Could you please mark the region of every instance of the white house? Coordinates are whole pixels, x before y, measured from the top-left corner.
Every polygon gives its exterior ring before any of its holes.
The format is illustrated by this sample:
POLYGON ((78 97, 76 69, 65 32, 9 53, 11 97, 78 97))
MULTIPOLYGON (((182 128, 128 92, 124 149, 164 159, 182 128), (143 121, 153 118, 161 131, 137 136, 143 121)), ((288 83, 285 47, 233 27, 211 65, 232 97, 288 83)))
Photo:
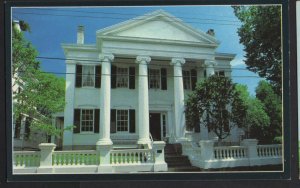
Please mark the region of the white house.
MULTIPOLYGON (((160 140, 174 143, 183 139, 185 131, 185 116, 184 111, 185 105, 184 101, 188 93, 194 89, 197 82, 213 74, 218 74, 230 77, 231 73, 230 62, 235 58, 234 54, 215 52, 220 43, 215 37, 212 29, 207 32, 196 30, 179 19, 162 10, 153 12, 106 28, 96 31, 96 44, 84 44, 84 26, 78 26, 77 43, 73 44, 62 44, 66 59, 66 105, 64 113, 64 126, 76 125, 74 132, 66 131, 63 137, 63 149, 93 148, 97 145, 115 145, 127 144, 148 145, 151 141, 150 132, 154 140, 160 140)), ((207 139, 215 135, 208 132, 206 127, 201 126, 200 133, 195 134, 197 139, 207 139)), ((228 140, 235 142, 239 140, 239 130, 234 128, 228 140)))

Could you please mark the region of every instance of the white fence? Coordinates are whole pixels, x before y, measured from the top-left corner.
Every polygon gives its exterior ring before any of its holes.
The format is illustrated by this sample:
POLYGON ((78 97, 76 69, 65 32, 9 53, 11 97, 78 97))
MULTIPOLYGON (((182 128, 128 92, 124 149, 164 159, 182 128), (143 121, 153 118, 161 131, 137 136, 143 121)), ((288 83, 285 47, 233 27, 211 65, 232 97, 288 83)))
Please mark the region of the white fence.
POLYGON ((15 151, 13 157, 14 164, 13 167, 13 172, 16 174, 41 173, 71 174, 86 173, 84 174, 101 173, 126 172, 132 172, 167 171, 167 165, 164 159, 164 152, 165 142, 153 142, 153 149, 133 149, 115 150, 110 146, 102 146, 94 150, 83 150, 61 151, 54 151, 55 147, 55 144, 40 144, 40 151, 15 151))
POLYGON ((250 166, 273 165, 282 164, 282 145, 257 145, 257 140, 253 139, 245 139, 241 144, 241 146, 221 146, 215 147, 214 145, 215 141, 213 140, 200 141, 198 146, 189 141, 182 142, 183 150, 184 155, 188 156, 193 166, 195 166, 206 169, 213 169, 229 167, 250 166))

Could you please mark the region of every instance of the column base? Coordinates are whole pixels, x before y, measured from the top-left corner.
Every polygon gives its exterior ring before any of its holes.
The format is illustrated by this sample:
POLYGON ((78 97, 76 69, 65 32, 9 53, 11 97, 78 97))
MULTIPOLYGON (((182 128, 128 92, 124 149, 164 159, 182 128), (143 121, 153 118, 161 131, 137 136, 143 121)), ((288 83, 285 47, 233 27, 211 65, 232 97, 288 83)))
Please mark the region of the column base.
POLYGON ((138 146, 141 147, 142 147, 146 149, 145 147, 150 148, 151 144, 151 140, 149 139, 139 139, 137 142, 138 146))
POLYGON ((96 146, 105 145, 113 145, 113 143, 111 139, 100 139, 96 142, 96 146))

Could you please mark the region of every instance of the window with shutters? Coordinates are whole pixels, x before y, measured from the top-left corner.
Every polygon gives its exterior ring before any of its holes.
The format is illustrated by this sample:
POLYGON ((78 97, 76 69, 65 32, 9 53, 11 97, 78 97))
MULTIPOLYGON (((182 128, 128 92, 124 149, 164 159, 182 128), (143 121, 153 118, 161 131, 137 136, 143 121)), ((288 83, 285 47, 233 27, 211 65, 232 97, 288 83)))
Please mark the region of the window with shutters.
POLYGON ((128 114, 128 110, 117 110, 116 116, 117 116, 116 118, 117 122, 116 120, 117 126, 117 132, 128 132, 129 122, 128 114))
POLYGON ((84 65, 86 66, 82 66, 82 87, 94 87, 95 83, 95 68, 96 67, 92 66, 84 65))
POLYGON ((152 89, 159 89, 160 87, 160 82, 161 84, 160 77, 160 69, 149 69, 148 73, 149 75, 149 88, 152 89))
POLYGON ((128 81, 129 79, 128 68, 125 68, 117 67, 117 73, 116 82, 116 86, 119 88, 128 88, 128 81))
POLYGON ((183 85, 185 90, 191 90, 191 72, 187 70, 183 70, 182 72, 183 80, 183 85))
POLYGON ((90 109, 82 109, 81 112, 81 132, 93 132, 94 124, 94 110, 90 109))

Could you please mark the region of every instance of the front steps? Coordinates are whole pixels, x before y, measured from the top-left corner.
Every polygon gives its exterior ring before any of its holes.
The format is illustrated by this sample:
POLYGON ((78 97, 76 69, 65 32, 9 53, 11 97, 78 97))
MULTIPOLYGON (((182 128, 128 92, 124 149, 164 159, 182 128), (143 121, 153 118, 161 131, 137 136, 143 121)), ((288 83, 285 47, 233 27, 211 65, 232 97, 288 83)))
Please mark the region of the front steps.
POLYGON ((182 153, 182 148, 181 144, 166 144, 165 149, 165 160, 168 165, 168 171, 171 172, 191 172, 200 171, 200 168, 192 166, 187 156, 183 156, 182 153))

